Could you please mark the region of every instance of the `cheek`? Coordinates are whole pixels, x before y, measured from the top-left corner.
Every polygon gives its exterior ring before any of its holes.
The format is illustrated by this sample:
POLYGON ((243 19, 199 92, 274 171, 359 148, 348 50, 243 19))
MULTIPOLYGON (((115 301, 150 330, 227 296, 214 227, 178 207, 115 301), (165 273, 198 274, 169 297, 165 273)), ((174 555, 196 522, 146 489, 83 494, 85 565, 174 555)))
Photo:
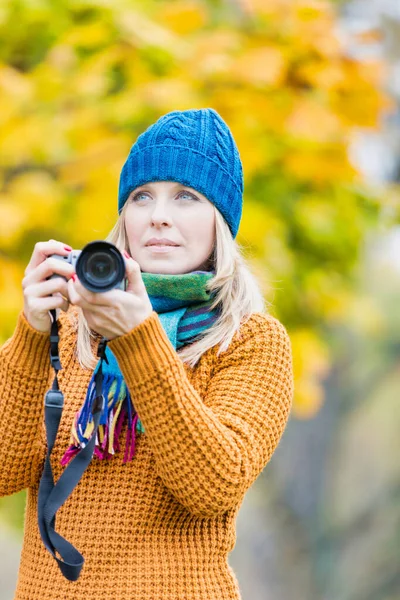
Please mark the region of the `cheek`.
POLYGON ((126 217, 125 221, 125 225, 126 233, 129 239, 131 244, 135 244, 136 242, 140 241, 142 233, 144 229, 144 225, 141 222, 140 217, 136 216, 134 218, 132 214, 126 217))
POLYGON ((215 219, 213 211, 211 211, 203 206, 201 210, 195 211, 191 214, 185 216, 185 223, 182 223, 182 227, 184 227, 194 233, 197 237, 206 235, 207 237, 213 233, 214 229, 214 223, 215 219))
POLYGON ((215 228, 213 216, 208 213, 205 213, 194 218, 191 223, 191 231, 194 239, 201 239, 204 243, 213 240, 214 236, 214 232, 215 228))

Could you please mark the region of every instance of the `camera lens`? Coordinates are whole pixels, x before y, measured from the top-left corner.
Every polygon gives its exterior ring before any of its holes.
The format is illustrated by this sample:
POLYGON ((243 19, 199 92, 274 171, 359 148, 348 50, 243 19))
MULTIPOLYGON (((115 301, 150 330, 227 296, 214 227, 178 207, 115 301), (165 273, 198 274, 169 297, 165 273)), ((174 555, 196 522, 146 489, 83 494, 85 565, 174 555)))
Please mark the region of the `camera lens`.
POLYGON ((108 279, 115 269, 115 262, 112 256, 103 252, 97 252, 91 255, 88 259, 86 265, 87 274, 91 276, 94 280, 107 281, 108 279))
POLYGON ((119 250, 111 243, 100 240, 88 243, 82 250, 76 264, 76 271, 79 279, 88 290, 96 292, 104 292, 115 288, 123 280, 125 273, 125 267, 124 260, 119 250))

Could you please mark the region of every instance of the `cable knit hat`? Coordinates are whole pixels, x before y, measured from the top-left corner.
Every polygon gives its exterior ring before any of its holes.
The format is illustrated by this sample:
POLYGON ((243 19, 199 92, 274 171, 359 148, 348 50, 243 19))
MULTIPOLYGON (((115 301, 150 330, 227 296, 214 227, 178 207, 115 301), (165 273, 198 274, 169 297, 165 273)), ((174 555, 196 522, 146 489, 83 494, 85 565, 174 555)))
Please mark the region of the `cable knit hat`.
POLYGON ((243 169, 238 149, 228 126, 217 112, 211 108, 184 110, 175 110, 162 116, 137 138, 121 171, 119 186, 118 213, 120 213, 131 191, 142 184, 152 181, 175 181, 195 189, 202 194, 219 209, 229 226, 234 239, 238 230, 242 212, 243 196, 243 169))

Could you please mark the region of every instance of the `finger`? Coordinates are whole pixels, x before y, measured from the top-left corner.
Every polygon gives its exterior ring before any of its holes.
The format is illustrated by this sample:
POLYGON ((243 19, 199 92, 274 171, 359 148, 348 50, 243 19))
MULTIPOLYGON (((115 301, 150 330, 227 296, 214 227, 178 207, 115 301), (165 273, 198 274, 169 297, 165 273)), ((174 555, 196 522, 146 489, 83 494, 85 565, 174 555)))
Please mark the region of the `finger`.
POLYGON ((29 283, 32 281, 42 281, 48 277, 53 279, 57 276, 69 279, 75 272, 75 268, 69 263, 63 260, 60 260, 54 257, 48 258, 37 266, 38 267, 25 276, 24 281, 25 283, 29 283))
POLYGON ((68 295, 70 302, 74 305, 82 306, 82 298, 78 292, 76 288, 76 284, 74 281, 74 277, 71 277, 67 284, 68 291, 68 295))
POLYGON ((126 272, 127 281, 126 292, 135 293, 141 293, 144 287, 144 283, 141 274, 140 266, 138 262, 124 252, 124 256, 126 272))
POLYGON ((57 292, 64 292, 64 294, 67 294, 67 282, 66 282, 60 278, 56 278, 45 281, 41 281, 36 283, 32 283, 26 286, 24 290, 25 295, 30 295, 38 297, 44 297, 48 296, 57 292))
POLYGON ((106 292, 93 292, 84 287, 76 275, 72 277, 71 276, 72 288, 79 296, 84 304, 81 304, 82 307, 88 308, 93 305, 101 307, 107 307, 113 305, 116 299, 115 290, 110 290, 106 292))
POLYGON ((36 313, 47 311, 60 307, 63 303, 63 299, 58 297, 52 296, 41 298, 35 297, 29 298, 28 307, 31 312, 36 313))
POLYGON ((26 267, 25 274, 27 274, 50 256, 53 254, 57 254, 66 255, 71 251, 66 248, 70 248, 69 246, 61 242, 52 239, 46 242, 38 242, 35 244, 33 252, 30 261, 26 267))
POLYGON ((93 309, 94 306, 98 305, 98 301, 96 302, 90 302, 90 295, 88 300, 87 294, 91 294, 91 292, 87 290, 80 283, 76 278, 71 277, 71 278, 68 282, 68 295, 72 304, 80 307, 83 309, 93 309))

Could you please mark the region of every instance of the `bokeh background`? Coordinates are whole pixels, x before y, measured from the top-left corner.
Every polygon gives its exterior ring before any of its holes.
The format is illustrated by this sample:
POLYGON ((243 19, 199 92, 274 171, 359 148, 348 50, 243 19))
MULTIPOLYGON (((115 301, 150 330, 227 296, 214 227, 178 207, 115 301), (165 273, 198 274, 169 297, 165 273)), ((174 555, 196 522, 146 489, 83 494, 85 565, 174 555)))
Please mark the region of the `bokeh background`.
MULTIPOLYGON (((0 10, 0 345, 11 336, 23 304, 21 282, 36 241, 54 238, 78 248, 107 234, 117 218, 117 192, 120 169, 136 137, 162 114, 175 109, 214 107, 227 121, 239 146, 245 177, 244 211, 238 237, 271 305, 269 311, 284 323, 292 339, 295 375, 295 399, 290 419, 278 449, 247 495, 238 516, 236 546, 228 559, 237 575, 244 600, 398 600, 400 596, 400 469, 399 465, 400 387, 400 107, 400 6, 397 0, 154 0, 2 0, 0 10)), ((26 491, 0 499, 0 575, 2 600, 13 599, 21 546, 26 491)))

